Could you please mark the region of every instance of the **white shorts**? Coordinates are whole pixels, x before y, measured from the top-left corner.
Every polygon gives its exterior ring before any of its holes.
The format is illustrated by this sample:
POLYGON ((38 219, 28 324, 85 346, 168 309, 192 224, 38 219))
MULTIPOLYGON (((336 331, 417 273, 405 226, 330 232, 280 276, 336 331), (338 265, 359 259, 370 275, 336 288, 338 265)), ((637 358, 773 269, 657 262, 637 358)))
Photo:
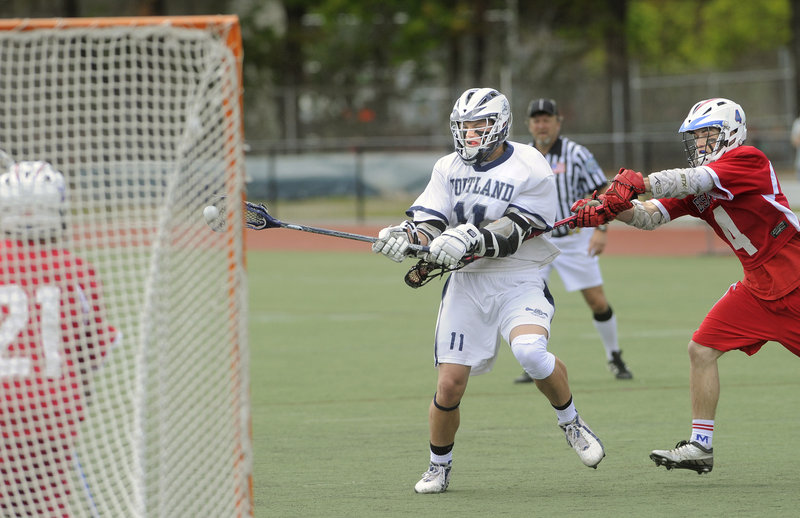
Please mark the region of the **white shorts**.
POLYGON ((533 324, 545 328, 549 334, 554 309, 553 300, 538 270, 471 273, 467 272, 455 272, 451 274, 444 289, 436 327, 434 350, 435 364, 448 363, 471 366, 471 375, 483 374, 491 370, 497 355, 501 336, 507 343, 511 330, 520 325, 533 324))
POLYGON ((593 229, 579 228, 574 232, 565 236, 556 238, 550 238, 550 241, 558 247, 562 253, 551 262, 542 268, 541 273, 545 280, 549 280, 550 272, 555 268, 567 291, 572 292, 602 285, 603 283, 598 257, 589 255, 588 250, 591 237, 594 231, 593 229))

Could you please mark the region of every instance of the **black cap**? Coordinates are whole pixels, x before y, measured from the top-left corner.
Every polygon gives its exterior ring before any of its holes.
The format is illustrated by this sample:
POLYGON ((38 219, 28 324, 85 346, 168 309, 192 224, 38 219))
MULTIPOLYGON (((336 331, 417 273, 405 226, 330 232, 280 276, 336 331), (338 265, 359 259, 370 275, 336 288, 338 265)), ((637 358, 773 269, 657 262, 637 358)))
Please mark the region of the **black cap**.
POLYGON ((558 109, 556 101, 552 99, 541 98, 533 100, 529 105, 528 110, 529 118, 539 113, 545 113, 551 115, 558 115, 558 109))

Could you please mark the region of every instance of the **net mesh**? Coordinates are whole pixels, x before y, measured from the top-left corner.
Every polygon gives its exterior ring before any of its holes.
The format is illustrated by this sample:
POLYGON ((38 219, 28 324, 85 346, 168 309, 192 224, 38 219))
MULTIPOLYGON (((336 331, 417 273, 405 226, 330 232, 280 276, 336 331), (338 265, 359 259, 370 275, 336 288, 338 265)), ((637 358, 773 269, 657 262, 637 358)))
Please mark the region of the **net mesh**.
POLYGON ((3 446, 0 456, 0 515, 5 516, 225 517, 251 515, 246 288, 241 207, 234 206, 225 232, 212 232, 206 225, 201 211, 215 195, 241 200, 244 187, 243 139, 241 129, 238 26, 234 17, 211 18, 198 24, 107 22, 74 27, 61 20, 32 30, 0 30, 0 148, 17 160, 46 160, 64 175, 67 187, 66 234, 57 241, 10 241, 0 236, 4 258, 0 271, 0 375, 6 402, 0 406, 3 446))

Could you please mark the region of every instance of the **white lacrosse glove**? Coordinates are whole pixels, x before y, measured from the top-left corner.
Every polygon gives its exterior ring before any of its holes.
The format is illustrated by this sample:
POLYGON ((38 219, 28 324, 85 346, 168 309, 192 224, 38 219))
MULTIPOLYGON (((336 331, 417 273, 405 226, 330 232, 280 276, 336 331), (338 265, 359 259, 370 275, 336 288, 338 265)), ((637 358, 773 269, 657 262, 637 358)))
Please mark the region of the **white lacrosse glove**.
POLYGON ((405 221, 399 225, 387 227, 381 230, 378 235, 378 239, 372 245, 372 251, 386 256, 396 262, 401 262, 406 258, 409 245, 417 240, 415 225, 409 221, 405 221))
POLYGON ((483 249, 483 238, 478 228, 471 224, 467 223, 444 231, 441 235, 435 238, 429 245, 430 252, 425 256, 425 260, 450 268, 455 267, 462 258, 469 253, 478 252, 483 249))

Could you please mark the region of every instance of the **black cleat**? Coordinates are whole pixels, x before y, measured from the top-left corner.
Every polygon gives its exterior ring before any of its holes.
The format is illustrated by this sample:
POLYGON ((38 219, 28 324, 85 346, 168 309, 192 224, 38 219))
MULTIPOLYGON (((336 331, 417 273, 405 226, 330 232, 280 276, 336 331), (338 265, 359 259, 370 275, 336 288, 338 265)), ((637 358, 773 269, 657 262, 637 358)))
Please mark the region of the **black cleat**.
POLYGON ((522 371, 524 372, 518 377, 514 379, 514 383, 531 383, 534 381, 526 371, 522 371))
POLYGON ((621 357, 621 351, 612 352, 612 359, 608 363, 608 368, 617 379, 632 379, 633 375, 627 368, 624 362, 621 357))

